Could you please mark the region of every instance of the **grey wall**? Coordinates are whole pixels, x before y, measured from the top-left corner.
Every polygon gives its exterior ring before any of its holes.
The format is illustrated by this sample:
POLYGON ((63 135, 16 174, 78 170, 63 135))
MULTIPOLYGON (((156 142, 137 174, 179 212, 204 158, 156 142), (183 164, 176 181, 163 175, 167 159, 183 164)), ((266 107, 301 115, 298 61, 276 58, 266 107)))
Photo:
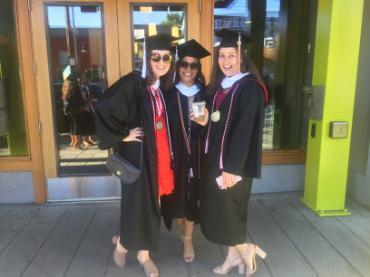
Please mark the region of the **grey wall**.
POLYGON ((261 179, 255 179, 253 183, 252 193, 269 193, 278 192, 299 191, 303 191, 304 187, 305 165, 267 165, 262 167, 262 175, 261 179))
POLYGON ((360 52, 355 105, 351 140, 350 161, 348 183, 348 194, 356 200, 370 208, 370 154, 369 150, 370 138, 370 80, 369 76, 370 70, 370 0, 365 0, 364 10, 360 52))
POLYGON ((0 204, 19 203, 34 203, 34 192, 33 185, 32 172, 0 172, 0 204))

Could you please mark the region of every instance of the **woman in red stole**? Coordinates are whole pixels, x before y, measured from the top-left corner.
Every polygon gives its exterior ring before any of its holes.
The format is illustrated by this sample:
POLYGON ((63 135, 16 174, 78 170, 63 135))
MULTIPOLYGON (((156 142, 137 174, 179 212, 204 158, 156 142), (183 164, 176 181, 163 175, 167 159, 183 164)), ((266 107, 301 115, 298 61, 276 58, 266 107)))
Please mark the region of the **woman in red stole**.
POLYGON ((171 138, 168 124, 167 111, 162 92, 162 88, 169 88, 172 84, 173 74, 171 70, 173 63, 172 55, 170 51, 174 38, 168 35, 160 34, 145 38, 144 63, 142 74, 134 72, 124 76, 109 88, 95 105, 96 124, 100 140, 99 146, 103 149, 111 147, 141 170, 140 177, 133 185, 122 184, 121 215, 119 236, 114 239, 116 246, 114 252, 114 261, 120 267, 124 267, 127 251, 137 251, 137 259, 144 269, 146 276, 151 277, 159 276, 158 269, 150 258, 150 251, 156 251, 158 246, 161 216, 160 209, 160 197, 172 193, 174 186, 174 180, 172 167, 173 157, 171 138), (141 142, 143 149, 141 158, 141 142))

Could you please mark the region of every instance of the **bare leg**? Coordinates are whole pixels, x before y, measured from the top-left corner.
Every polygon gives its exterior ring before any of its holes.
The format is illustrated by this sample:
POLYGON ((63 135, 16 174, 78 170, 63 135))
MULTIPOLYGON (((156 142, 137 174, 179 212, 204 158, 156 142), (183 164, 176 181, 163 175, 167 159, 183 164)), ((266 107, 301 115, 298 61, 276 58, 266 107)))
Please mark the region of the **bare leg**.
POLYGON ((183 222, 184 227, 183 236, 184 250, 183 257, 185 261, 189 263, 193 261, 195 257, 193 242, 192 238, 193 234, 194 226, 194 222, 190 221, 189 221, 185 218, 184 217, 183 222))
POLYGON ((139 252, 138 250, 137 258, 139 262, 142 266, 145 272, 146 277, 158 277, 159 275, 158 269, 151 259, 150 256, 150 254, 148 250, 140 250, 139 252))

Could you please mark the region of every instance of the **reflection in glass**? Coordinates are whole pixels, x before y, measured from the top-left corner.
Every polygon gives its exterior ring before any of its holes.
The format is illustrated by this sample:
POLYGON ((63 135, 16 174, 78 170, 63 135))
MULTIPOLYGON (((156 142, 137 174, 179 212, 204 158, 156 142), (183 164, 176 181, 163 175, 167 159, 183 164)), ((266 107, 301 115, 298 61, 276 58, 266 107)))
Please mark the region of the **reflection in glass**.
MULTIPOLYGON (((259 69, 270 93, 270 102, 266 109, 265 122, 263 137, 263 149, 297 149, 304 148, 306 138, 304 130, 306 121, 303 117, 303 94, 299 92, 301 86, 299 82, 303 77, 302 60, 290 58, 285 54, 288 48, 298 49, 305 46, 297 43, 301 40, 295 32, 288 40, 287 31, 295 24, 299 25, 308 18, 297 18, 288 25, 288 15, 296 13, 296 5, 289 5, 294 0, 216 0, 214 11, 214 31, 224 28, 236 30, 243 30, 253 37, 253 42, 248 47, 249 54, 259 69), (287 74, 288 65, 290 69, 290 78, 287 74)), ((214 37, 217 44, 218 37, 214 37)))
POLYGON ((168 34, 179 38, 178 44, 184 42, 186 37, 186 6, 173 4, 169 5, 158 5, 136 4, 132 4, 133 32, 133 70, 140 70, 141 68, 143 53, 143 43, 136 41, 146 36, 150 36, 161 33, 168 34))
POLYGON ((19 74, 20 70, 19 67, 17 38, 14 11, 13 1, 10 0, 0 1, 0 156, 24 156, 28 155, 27 135, 25 126, 25 122, 23 102, 22 91, 19 74))
POLYGON ((102 9, 100 5, 87 5, 50 5, 46 6, 47 14, 50 71, 54 106, 55 127, 57 135, 59 151, 59 173, 64 174, 94 174, 106 171, 104 164, 108 152, 99 150, 96 144, 97 140, 94 119, 90 105, 102 95, 106 87, 104 51, 103 38, 102 9))

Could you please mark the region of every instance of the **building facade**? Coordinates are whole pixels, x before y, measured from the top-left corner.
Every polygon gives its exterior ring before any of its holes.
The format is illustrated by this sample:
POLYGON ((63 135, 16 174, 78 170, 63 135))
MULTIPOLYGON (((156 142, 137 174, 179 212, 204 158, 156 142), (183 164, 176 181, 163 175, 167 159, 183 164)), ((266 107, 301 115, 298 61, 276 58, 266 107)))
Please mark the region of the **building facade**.
MULTIPOLYGON (((320 31, 331 23, 320 21, 320 14, 327 9, 333 21, 339 10, 337 0, 263 0, 235 0, 213 1, 199 0, 145 1, 137 0, 65 1, 29 0, 5 0, 0 3, 0 129, 0 203, 44 202, 48 201, 119 198, 121 186, 107 172, 103 164, 109 152, 100 150, 93 143, 98 140, 95 133, 89 107, 104 92, 105 88, 127 73, 141 67, 142 45, 137 40, 144 36, 159 33, 169 33, 179 38, 179 42, 195 38, 211 51, 217 40, 213 32, 222 28, 247 31, 253 38, 253 42, 248 46, 249 53, 259 69, 271 95, 271 100, 266 110, 263 144, 263 177, 255 182, 253 192, 303 191, 305 183, 307 148, 313 125, 310 112, 312 108, 312 88, 315 71, 320 31), (66 104, 63 86, 63 74, 70 68, 77 71, 86 89, 85 101, 81 108, 86 116, 80 120, 71 119, 66 112, 66 104)), ((369 66, 369 37, 364 30, 368 27, 369 2, 359 0, 357 12, 365 11, 361 17, 362 29, 353 31, 361 34, 358 70, 359 74, 355 72, 357 97, 355 106, 349 179, 349 192, 363 202, 370 203, 369 164, 369 100, 367 70, 369 66), (366 197, 362 191, 368 192, 366 197)), ((208 81, 211 73, 212 57, 208 57, 201 65, 208 81)), ((351 118, 349 132, 352 126, 351 118)))

